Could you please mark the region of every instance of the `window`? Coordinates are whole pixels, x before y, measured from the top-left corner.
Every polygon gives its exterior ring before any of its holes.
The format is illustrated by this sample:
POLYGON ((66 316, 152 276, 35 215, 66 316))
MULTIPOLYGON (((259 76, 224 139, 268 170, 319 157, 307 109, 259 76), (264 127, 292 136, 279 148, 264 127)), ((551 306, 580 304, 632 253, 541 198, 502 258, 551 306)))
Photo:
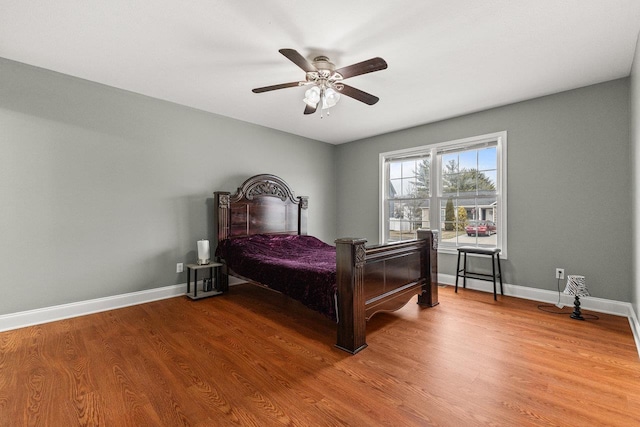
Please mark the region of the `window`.
POLYGON ((381 241, 388 242, 415 239, 418 227, 440 230, 440 242, 439 249, 445 252, 454 251, 458 246, 495 247, 500 248, 506 258, 506 131, 492 134, 380 154, 381 180, 381 241))

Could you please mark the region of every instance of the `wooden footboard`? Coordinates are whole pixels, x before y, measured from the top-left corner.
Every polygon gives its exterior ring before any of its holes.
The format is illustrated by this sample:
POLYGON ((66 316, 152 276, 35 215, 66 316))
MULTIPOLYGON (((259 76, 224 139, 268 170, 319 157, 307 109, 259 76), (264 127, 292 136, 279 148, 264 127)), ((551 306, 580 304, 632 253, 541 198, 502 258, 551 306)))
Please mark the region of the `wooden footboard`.
POLYGON ((366 321, 377 312, 386 311, 394 311, 405 305, 414 295, 418 294, 418 304, 425 306, 434 306, 438 304, 437 283, 437 253, 432 232, 428 230, 418 230, 418 240, 366 247, 366 239, 344 238, 336 240, 337 260, 338 310, 339 314, 336 347, 354 354, 366 347, 366 321))

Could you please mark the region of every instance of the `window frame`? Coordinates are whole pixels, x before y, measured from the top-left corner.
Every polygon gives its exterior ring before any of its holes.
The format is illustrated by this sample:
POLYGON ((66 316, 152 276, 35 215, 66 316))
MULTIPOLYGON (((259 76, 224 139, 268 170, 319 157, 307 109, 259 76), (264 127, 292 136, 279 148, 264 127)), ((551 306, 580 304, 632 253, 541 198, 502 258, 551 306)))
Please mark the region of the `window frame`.
MULTIPOLYGON (((379 155, 379 241, 387 244, 387 225, 389 198, 389 171, 387 167, 387 159, 424 155, 429 153, 431 162, 430 173, 430 191, 428 197, 430 207, 429 216, 429 224, 439 224, 435 229, 440 230, 441 218, 440 200, 443 196, 442 179, 442 159, 443 151, 471 149, 478 146, 495 142, 496 150, 496 184, 497 222, 496 247, 501 250, 501 258, 507 259, 507 226, 508 222, 507 207, 507 131, 492 133, 405 149, 381 153, 379 155)), ((458 245, 440 242, 439 252, 456 254, 458 245)))

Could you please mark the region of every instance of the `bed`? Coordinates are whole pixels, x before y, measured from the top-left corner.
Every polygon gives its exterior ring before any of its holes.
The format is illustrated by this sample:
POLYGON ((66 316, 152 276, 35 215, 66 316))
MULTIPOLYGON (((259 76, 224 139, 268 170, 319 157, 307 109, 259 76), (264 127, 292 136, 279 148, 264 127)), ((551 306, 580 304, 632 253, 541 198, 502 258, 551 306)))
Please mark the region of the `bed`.
MULTIPOLYGON (((366 347, 366 323, 375 313, 394 311, 404 306, 417 294, 417 304, 431 308, 438 304, 437 271, 437 235, 429 230, 418 230, 418 239, 382 245, 367 246, 364 238, 339 238, 333 247, 307 234, 308 197, 296 197, 287 183, 276 175, 262 174, 247 179, 234 194, 217 190, 214 201, 217 239, 216 257, 225 264, 225 273, 279 291, 337 321, 337 347, 354 355, 366 347), (294 257, 285 257, 284 253, 292 253, 294 257)), ((228 291, 228 276, 224 274, 220 286, 221 291, 228 291)))

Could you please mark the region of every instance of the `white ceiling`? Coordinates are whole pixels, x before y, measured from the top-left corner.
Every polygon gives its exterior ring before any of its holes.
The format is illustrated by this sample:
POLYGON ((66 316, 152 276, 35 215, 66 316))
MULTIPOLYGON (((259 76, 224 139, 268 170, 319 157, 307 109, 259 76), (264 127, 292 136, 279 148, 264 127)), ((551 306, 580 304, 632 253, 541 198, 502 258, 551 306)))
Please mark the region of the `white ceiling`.
POLYGON ((329 0, 319 1, 285 0, 162 0, 146 1, 116 0, 0 0, 0 56, 5 58, 325 142, 338 144, 629 75, 640 26, 640 0, 394 0, 329 0), (373 107, 345 97, 321 120, 319 113, 303 116, 305 88, 297 87, 259 94, 251 93, 252 88, 304 79, 304 72, 277 51, 281 48, 293 48, 311 60, 316 54, 326 54, 338 68, 378 56, 388 61, 389 69, 348 79, 346 83, 381 98, 373 107))

